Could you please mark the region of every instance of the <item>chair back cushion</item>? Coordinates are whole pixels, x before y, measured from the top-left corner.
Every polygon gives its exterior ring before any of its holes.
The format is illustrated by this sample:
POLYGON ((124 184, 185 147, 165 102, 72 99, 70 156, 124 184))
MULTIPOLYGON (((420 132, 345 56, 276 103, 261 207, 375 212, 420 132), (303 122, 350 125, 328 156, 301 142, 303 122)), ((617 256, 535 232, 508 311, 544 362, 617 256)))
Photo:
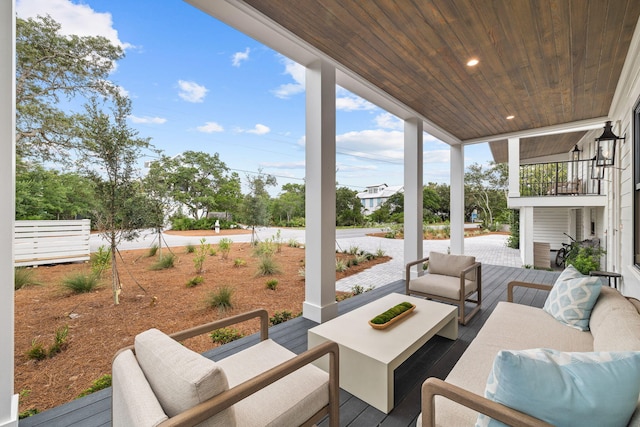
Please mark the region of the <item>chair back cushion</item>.
POLYGON ((112 366, 112 427, 128 427, 132 426, 145 427, 154 427, 168 419, 138 364, 132 350, 127 350, 115 356, 112 366))
MULTIPOLYGON (((172 417, 194 406, 207 400, 228 389, 228 383, 225 373, 216 363, 193 351, 156 329, 150 329, 136 336, 135 341, 135 351, 138 362, 152 389, 165 412, 172 417)), ((198 426, 235 426, 235 416, 232 407, 203 422, 198 426)))
MULTIPOLYGON (((461 271, 472 265, 476 262, 474 256, 456 255, 447 254, 436 252, 429 252, 429 266, 428 271, 432 274, 437 274, 456 277, 460 277, 461 271)), ((470 280, 475 280, 475 272, 473 272, 466 278, 470 280)))

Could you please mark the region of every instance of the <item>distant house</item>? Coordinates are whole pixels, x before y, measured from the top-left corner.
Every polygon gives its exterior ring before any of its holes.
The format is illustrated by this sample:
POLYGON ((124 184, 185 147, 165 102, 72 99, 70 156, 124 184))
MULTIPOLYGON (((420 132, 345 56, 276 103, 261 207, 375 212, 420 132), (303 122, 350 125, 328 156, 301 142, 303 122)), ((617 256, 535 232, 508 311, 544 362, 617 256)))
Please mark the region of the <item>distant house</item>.
POLYGON ((367 186, 366 191, 358 193, 357 196, 361 201, 364 215, 368 215, 375 211, 387 200, 394 194, 405 191, 403 186, 389 186, 386 184, 367 186))

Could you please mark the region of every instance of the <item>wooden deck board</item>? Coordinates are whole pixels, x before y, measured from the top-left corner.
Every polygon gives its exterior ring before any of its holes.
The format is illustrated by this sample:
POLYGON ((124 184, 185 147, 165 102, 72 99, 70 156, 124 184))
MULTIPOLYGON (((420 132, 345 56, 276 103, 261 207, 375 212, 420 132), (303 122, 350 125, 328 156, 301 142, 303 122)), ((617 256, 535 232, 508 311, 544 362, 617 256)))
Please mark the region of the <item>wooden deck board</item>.
MULTIPOLYGON (((400 427, 415 426, 415 421, 420 411, 420 395, 422 382, 429 377, 445 378, 481 328, 499 301, 507 301, 507 283, 512 280, 527 281, 538 283, 552 283, 559 273, 555 272, 489 265, 483 265, 482 276, 483 301, 481 310, 467 325, 459 327, 459 338, 455 341, 436 336, 428 342, 395 371, 395 407, 389 414, 385 414, 343 390, 340 394, 340 425, 353 427, 378 425, 386 427, 400 427)), ((111 389, 107 389, 19 421, 19 427, 59 427, 80 426, 97 427, 110 425, 111 415, 111 389)), ((269 337, 297 354, 307 349, 307 330, 318 323, 299 317, 271 328, 269 337)), ((400 280, 338 303, 338 313, 343 314, 392 292, 404 293, 404 281, 400 280)), ((258 341, 257 334, 208 351, 204 355, 214 360, 219 360, 252 345, 258 341)), ((543 305, 547 292, 520 288, 515 291, 515 301, 539 307, 543 305)), ((324 420, 318 426, 325 427, 329 424, 324 420)))

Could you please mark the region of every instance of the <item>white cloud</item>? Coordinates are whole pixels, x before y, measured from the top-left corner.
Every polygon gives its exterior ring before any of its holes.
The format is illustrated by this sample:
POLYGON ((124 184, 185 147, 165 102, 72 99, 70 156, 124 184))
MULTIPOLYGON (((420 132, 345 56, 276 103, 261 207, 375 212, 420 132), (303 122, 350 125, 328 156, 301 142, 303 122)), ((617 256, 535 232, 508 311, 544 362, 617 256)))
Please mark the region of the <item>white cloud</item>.
POLYGON ((97 12, 89 6, 85 4, 75 4, 68 0, 18 0, 16 4, 17 15, 23 19, 49 15, 61 25, 61 33, 66 35, 91 36, 102 36, 108 39, 111 43, 124 49, 133 48, 132 44, 120 40, 118 32, 113 26, 112 15, 107 12, 97 12))
POLYGON ((246 48, 244 52, 237 52, 232 55, 232 65, 235 67, 239 67, 243 61, 245 61, 249 59, 250 48, 246 48))
POLYGON ((382 113, 375 117, 375 121, 376 125, 380 128, 386 129, 399 130, 403 131, 404 127, 404 121, 390 113, 384 112, 386 113, 382 113))
POLYGON ((285 65, 285 69, 284 73, 292 77, 294 81, 294 83, 283 84, 271 92, 277 97, 283 99, 287 99, 291 96, 305 91, 305 74, 306 72, 305 67, 281 55, 281 62, 285 65))
POLYGON ((201 132, 206 133, 222 132, 225 130, 222 126, 215 122, 206 122, 205 125, 197 127, 196 129, 201 132))
POLYGON ((180 90, 179 95, 182 99, 188 102, 197 103, 203 102, 205 96, 208 91, 206 87, 190 81, 179 80, 178 85, 180 90))
POLYGON ((368 171, 377 170, 378 168, 374 165, 370 164, 350 165, 345 164, 341 163, 338 162, 336 167, 338 172, 349 172, 364 171, 368 171))
POLYGON ((270 132, 270 128, 267 126, 260 124, 256 124, 254 129, 246 130, 246 133, 256 134, 258 135, 262 135, 266 134, 270 132))
POLYGON ((372 159, 378 159, 386 161, 395 161, 402 162, 404 155, 404 137, 402 131, 372 130, 354 131, 336 136, 336 142, 338 151, 345 154, 349 154, 372 159))
POLYGON ((154 117, 145 116, 143 117, 138 117, 134 115, 130 115, 129 118, 133 123, 142 124, 164 124, 167 120, 166 118, 154 117))
POLYGON ((262 162, 258 165, 261 167, 279 169, 305 169, 305 161, 298 161, 296 162, 262 162))
POLYGON ((450 162, 450 150, 432 150, 430 151, 425 151, 423 157, 423 162, 426 164, 444 164, 448 165, 450 162))
POLYGON ((349 111, 372 110, 377 108, 375 105, 354 94, 350 92, 345 89, 338 86, 336 92, 336 109, 349 112, 349 111))

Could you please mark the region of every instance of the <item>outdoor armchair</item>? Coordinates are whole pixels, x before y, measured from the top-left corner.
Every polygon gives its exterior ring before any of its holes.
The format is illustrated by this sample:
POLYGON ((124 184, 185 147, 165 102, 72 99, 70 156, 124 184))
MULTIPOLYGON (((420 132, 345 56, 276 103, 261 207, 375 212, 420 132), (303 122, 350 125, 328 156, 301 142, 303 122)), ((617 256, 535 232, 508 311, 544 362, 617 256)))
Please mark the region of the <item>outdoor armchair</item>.
POLYGON ((458 305, 459 309, 458 319, 460 324, 464 325, 480 310, 482 293, 481 284, 481 263, 475 261, 475 257, 471 256, 445 254, 436 252, 430 252, 429 256, 406 264, 405 279, 407 295, 413 294, 458 305), (411 278, 411 268, 418 265, 418 277, 411 278), (467 301, 476 305, 471 311, 465 314, 467 301), (425 275, 423 267, 427 263, 428 270, 425 275), (474 294, 477 294, 475 299, 471 298, 474 294))
POLYGON ((328 414, 330 426, 339 426, 338 345, 333 342, 326 342, 300 354, 296 355, 268 338, 268 315, 266 310, 257 310, 206 324, 168 336, 154 328, 136 335, 134 346, 121 349, 113 359, 112 422, 113 427, 126 426, 248 426, 314 425, 328 414), (180 341, 256 317, 261 321, 260 342, 215 362, 183 346, 180 341), (329 374, 310 363, 321 357, 329 357, 329 374))

